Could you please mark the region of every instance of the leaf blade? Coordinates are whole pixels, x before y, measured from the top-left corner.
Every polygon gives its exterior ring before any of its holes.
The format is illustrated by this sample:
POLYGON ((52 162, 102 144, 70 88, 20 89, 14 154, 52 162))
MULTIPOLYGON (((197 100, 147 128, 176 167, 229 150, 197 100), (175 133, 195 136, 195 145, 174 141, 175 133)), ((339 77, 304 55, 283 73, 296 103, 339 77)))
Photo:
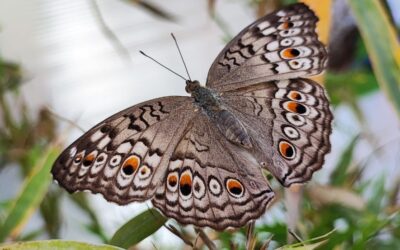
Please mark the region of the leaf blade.
POLYGON ((127 248, 136 244, 155 232, 164 225, 167 220, 164 216, 159 213, 156 209, 152 208, 143 212, 126 223, 121 227, 117 231, 110 240, 109 244, 125 248, 127 248))

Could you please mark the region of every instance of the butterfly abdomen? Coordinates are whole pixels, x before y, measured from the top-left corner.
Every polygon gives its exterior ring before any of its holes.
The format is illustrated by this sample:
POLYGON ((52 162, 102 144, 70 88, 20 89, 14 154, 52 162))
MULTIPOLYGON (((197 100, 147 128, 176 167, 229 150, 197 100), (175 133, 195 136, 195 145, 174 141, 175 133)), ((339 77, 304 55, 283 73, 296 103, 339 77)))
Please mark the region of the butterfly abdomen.
POLYGON ((249 135, 248 134, 246 130, 242 124, 232 113, 227 110, 222 110, 215 114, 215 121, 217 126, 222 133, 229 141, 247 148, 251 148, 252 146, 249 135))

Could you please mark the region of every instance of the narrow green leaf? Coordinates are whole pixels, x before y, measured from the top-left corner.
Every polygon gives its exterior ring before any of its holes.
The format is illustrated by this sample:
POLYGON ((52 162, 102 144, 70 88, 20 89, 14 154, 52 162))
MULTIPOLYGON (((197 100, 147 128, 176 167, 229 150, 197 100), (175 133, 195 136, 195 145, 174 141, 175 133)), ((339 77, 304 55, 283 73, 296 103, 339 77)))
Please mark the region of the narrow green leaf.
POLYGON ((119 228, 110 241, 109 244, 125 248, 127 248, 136 244, 156 232, 159 228, 163 226, 167 220, 164 216, 159 213, 156 209, 152 208, 143 212, 129 221, 120 228, 119 228))
POLYGON ((302 250, 310 250, 315 249, 326 243, 329 239, 329 238, 335 231, 335 229, 325 234, 308 240, 301 242, 289 245, 286 245, 282 247, 277 249, 278 250, 287 250, 291 249, 302 250))
POLYGON ((9 235, 13 234, 17 235, 35 210, 37 208, 47 192, 48 187, 51 181, 50 170, 53 163, 60 152, 59 148, 53 146, 44 153, 42 158, 36 166, 32 170, 30 174, 23 184, 19 194, 11 205, 3 223, 0 227, 0 242, 4 241, 9 235))
POLYGON ((355 146, 358 141, 359 137, 357 135, 349 144, 342 154, 338 163, 334 169, 330 177, 330 181, 331 185, 334 185, 339 186, 344 184, 348 175, 347 171, 353 158, 353 153, 355 146))
POLYGON ((37 249, 46 250, 51 250, 55 249, 60 250, 70 250, 68 249, 85 250, 89 249, 98 250, 121 250, 122 248, 117 247, 109 245, 97 245, 80 242, 74 241, 52 240, 47 240, 43 241, 33 241, 13 243, 11 244, 0 245, 0 249, 15 250, 39 250, 37 249))
POLYGON ((382 5, 382 1, 374 0, 366 0, 362 1, 358 0, 349 0, 349 4, 354 14, 360 30, 370 58, 371 59, 374 72, 382 89, 392 103, 400 118, 400 48, 395 29, 389 20, 388 14, 382 5))

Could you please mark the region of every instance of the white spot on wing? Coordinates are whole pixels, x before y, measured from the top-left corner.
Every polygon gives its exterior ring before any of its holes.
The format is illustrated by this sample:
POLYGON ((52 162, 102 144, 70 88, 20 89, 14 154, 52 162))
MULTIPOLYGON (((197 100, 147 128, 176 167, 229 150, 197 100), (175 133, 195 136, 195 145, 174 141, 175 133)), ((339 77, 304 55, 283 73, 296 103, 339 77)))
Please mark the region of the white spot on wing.
POLYGON ((69 153, 71 158, 74 157, 77 151, 77 148, 75 147, 73 147, 71 148, 69 153))
POLYGON ((264 56, 266 59, 273 63, 276 62, 281 61, 281 59, 278 52, 274 51, 274 52, 265 53, 264 56))
POLYGON ((98 143, 98 147, 99 149, 103 149, 104 147, 108 145, 108 144, 111 140, 111 138, 107 136, 105 137, 98 143))
POLYGON ((265 21, 260 23, 256 26, 261 30, 265 30, 264 29, 270 26, 270 23, 267 21, 265 21))
POLYGON ((278 30, 274 27, 269 27, 271 28, 268 28, 262 31, 262 34, 266 36, 270 35, 271 34, 272 34, 278 30))
POLYGON ((266 48, 268 49, 266 50, 272 51, 277 50, 279 47, 279 42, 277 41, 273 41, 269 43, 268 43, 266 48))
POLYGON ((98 130, 90 137, 91 141, 95 142, 96 141, 100 139, 104 134, 105 133, 103 133, 99 130, 98 130))
POLYGON ((148 149, 143 142, 139 141, 134 145, 134 146, 132 151, 139 155, 143 158, 145 155, 148 149))
POLYGON ((132 147, 130 143, 131 142, 126 142, 120 145, 119 146, 116 151, 119 153, 122 153, 127 154, 131 148, 132 147))

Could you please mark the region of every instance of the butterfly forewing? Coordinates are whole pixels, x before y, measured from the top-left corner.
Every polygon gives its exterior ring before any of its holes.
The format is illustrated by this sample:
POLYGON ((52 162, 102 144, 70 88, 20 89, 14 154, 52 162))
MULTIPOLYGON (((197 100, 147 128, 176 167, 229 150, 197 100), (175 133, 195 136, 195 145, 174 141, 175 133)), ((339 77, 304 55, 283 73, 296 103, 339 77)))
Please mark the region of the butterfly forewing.
POLYGON ((191 120, 193 108, 192 98, 174 96, 161 98, 142 103, 122 111, 103 121, 90 130, 77 140, 62 153, 53 166, 52 173, 57 182, 70 192, 88 190, 94 193, 101 193, 108 200, 121 204, 126 204, 133 201, 142 201, 151 198, 160 180, 164 176, 166 169, 162 167, 169 159, 170 153, 174 148, 185 129, 186 124, 191 120))
POLYGON ((315 31, 316 23, 318 19, 310 9, 305 4, 294 4, 280 10, 272 13, 256 21, 247 27, 232 40, 222 51, 216 58, 209 71, 206 85, 219 91, 226 91, 254 84, 273 80, 294 78, 302 76, 317 74, 321 72, 324 68, 326 57, 326 50, 319 40, 315 31))

